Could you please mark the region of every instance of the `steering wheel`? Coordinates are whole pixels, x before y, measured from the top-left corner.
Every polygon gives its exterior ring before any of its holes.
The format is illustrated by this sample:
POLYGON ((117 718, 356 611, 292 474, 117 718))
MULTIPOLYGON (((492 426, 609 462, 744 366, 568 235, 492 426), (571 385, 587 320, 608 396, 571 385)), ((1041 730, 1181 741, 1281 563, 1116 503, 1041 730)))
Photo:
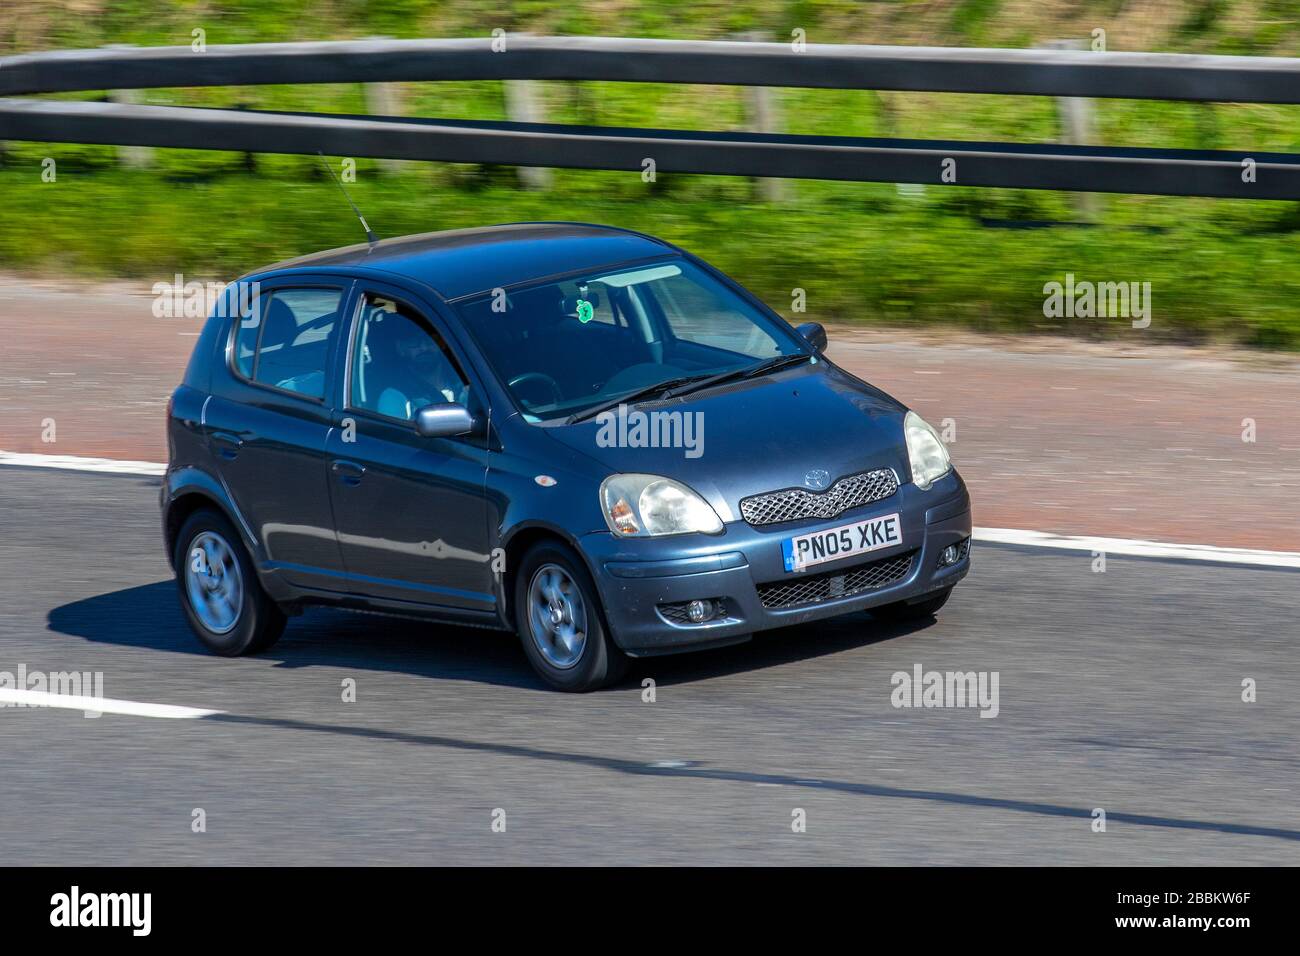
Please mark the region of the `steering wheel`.
MULTIPOLYGON (((553 400, 552 404, 559 405, 562 400, 562 395, 558 384, 554 378, 544 373, 534 371, 521 374, 509 380, 508 384, 512 391, 517 389, 521 385, 534 382, 544 385, 551 391, 553 400)), ((536 404, 521 398, 523 402, 531 407, 536 404)))

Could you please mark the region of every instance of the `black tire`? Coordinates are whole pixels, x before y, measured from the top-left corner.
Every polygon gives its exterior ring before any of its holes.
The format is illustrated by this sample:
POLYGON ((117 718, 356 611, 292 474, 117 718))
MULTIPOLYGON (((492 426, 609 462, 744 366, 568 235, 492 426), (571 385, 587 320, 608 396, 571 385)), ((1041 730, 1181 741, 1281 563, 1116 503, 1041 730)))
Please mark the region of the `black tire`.
POLYGON ((176 538, 174 561, 180 602, 191 629, 207 649, 220 656, 236 656, 260 653, 274 645, 283 632, 286 620, 284 613, 261 587, 253 563, 236 530, 225 516, 214 510, 204 508, 194 512, 184 523, 176 538), (231 559, 238 565, 242 596, 237 616, 229 630, 217 632, 208 627, 193 605, 186 571, 191 565, 191 553, 197 540, 204 534, 217 535, 227 545, 231 559))
POLYGON ((536 672, 553 688, 570 692, 590 691, 617 682, 626 672, 629 660, 612 641, 598 593, 581 559, 569 548, 558 543, 539 543, 526 553, 515 576, 513 600, 516 629, 526 656, 536 672), (561 667, 549 660, 538 640, 534 638, 530 616, 530 592, 535 576, 549 566, 557 566, 565 572, 582 600, 585 620, 584 639, 580 654, 573 664, 561 667))
POLYGON ((886 622, 903 622, 921 620, 932 617, 946 604, 954 589, 950 587, 935 596, 912 604, 902 601, 871 609, 870 613, 877 619, 886 622))

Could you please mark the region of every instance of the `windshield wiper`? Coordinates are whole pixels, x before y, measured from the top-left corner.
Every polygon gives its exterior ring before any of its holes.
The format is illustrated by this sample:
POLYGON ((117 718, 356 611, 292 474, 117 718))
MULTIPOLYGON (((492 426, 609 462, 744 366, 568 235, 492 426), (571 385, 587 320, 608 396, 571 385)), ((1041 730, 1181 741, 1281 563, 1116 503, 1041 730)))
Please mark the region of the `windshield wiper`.
POLYGON ((806 352, 786 355, 778 355, 751 366, 746 366, 714 374, 680 376, 638 389, 624 395, 573 414, 565 420, 565 424, 572 424, 589 419, 624 404, 631 404, 652 397, 671 398, 697 391, 728 380, 753 377, 807 361, 812 356, 806 352))
POLYGON ((624 394, 615 399, 600 403, 587 409, 577 412, 565 419, 565 424, 573 424, 593 417, 624 404, 634 403, 686 384, 702 376, 678 376, 624 394))
POLYGON ((682 383, 668 392, 663 397, 670 398, 698 391, 726 381, 754 377, 807 361, 812 356, 806 352, 786 355, 778 355, 753 365, 729 370, 713 375, 682 383))

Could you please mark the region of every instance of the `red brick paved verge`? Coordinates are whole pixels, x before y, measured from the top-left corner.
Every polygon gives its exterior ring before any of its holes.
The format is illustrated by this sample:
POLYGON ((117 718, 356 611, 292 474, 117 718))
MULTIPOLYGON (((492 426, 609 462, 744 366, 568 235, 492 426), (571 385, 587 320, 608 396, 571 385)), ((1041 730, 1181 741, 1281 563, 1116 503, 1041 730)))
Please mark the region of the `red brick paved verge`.
MULTIPOLYGON (((1060 339, 990 339, 966 335, 832 328, 830 357, 909 404, 938 428, 951 418, 956 430, 950 451, 973 491, 977 525, 1281 550, 1300 550, 1300 361, 1286 357, 1164 347, 1093 345, 1060 339), (1256 421, 1256 442, 1241 441, 1245 417, 1256 421)), ((166 397, 179 379, 202 320, 154 318, 147 286, 70 287, 0 276, 0 450, 162 461, 166 453, 162 427, 166 397), (42 420, 55 419, 56 443, 42 443, 42 420)))

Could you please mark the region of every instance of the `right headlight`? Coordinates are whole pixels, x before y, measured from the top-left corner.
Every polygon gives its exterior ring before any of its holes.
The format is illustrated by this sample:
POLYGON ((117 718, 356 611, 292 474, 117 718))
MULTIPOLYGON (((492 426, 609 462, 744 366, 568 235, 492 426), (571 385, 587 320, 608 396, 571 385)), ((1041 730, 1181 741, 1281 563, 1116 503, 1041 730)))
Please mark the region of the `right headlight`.
POLYGON ((655 536, 690 532, 717 533, 723 530, 722 522, 709 504, 689 487, 667 477, 645 474, 617 474, 605 479, 600 488, 602 511, 611 530, 618 536, 655 536))
POLYGON ((950 457, 944 444, 935 429, 914 412, 908 411, 904 420, 904 431, 913 480, 917 487, 923 490, 928 489, 934 481, 946 475, 951 469, 950 457))

